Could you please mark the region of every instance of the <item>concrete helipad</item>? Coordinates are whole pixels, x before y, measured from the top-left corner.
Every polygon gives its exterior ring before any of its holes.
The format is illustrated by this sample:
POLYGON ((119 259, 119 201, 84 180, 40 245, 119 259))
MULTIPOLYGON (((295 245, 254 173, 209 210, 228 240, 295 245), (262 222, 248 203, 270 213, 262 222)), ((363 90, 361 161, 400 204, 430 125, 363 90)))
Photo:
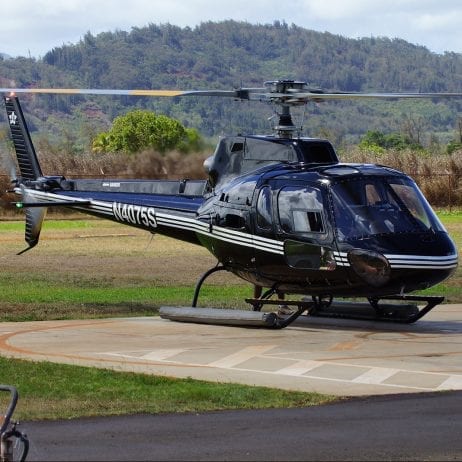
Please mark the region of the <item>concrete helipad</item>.
POLYGON ((462 389, 462 305, 442 305, 413 325, 379 324, 374 322, 308 318, 303 317, 293 325, 283 330, 271 330, 178 323, 154 317, 93 320, 9 323, 0 323, 0 355, 100 367, 178 377, 185 377, 224 382, 235 382, 341 395, 366 395, 462 389))

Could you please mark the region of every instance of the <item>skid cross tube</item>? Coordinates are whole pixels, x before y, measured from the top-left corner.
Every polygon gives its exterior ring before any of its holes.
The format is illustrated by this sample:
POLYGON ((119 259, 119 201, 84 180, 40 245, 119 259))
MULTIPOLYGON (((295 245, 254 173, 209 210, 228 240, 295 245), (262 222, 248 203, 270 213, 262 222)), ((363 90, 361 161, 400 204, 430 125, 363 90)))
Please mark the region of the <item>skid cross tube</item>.
POLYGON ((246 302, 252 305, 254 311, 260 311, 264 305, 280 305, 295 306, 298 308, 294 312, 286 317, 278 316, 277 324, 276 328, 282 328, 286 327, 295 321, 302 313, 306 311, 310 312, 310 310, 314 308, 315 304, 314 302, 301 300, 300 301, 280 300, 275 300, 265 299, 261 298, 251 298, 245 299, 246 302))
POLYGON ((205 280, 212 274, 219 271, 225 270, 227 269, 223 266, 215 266, 203 274, 199 280, 198 281, 195 288, 193 299, 191 306, 196 307, 197 306, 197 302, 199 295, 200 290, 205 280))
POLYGON ((266 304, 272 305, 277 304, 286 303, 281 300, 277 301, 265 299, 276 292, 275 286, 264 293, 263 297, 254 299, 247 299, 245 300, 253 306, 253 311, 242 310, 207 308, 197 308, 197 303, 200 290, 205 280, 211 275, 218 271, 227 270, 223 265, 217 265, 203 274, 197 282, 191 307, 161 307, 159 311, 161 318, 182 322, 188 322, 204 324, 229 325, 247 327, 262 327, 276 329, 284 328, 290 324, 306 310, 312 307, 315 303, 303 301, 287 303, 298 307, 298 309, 286 316, 276 312, 260 313, 262 306, 266 304))

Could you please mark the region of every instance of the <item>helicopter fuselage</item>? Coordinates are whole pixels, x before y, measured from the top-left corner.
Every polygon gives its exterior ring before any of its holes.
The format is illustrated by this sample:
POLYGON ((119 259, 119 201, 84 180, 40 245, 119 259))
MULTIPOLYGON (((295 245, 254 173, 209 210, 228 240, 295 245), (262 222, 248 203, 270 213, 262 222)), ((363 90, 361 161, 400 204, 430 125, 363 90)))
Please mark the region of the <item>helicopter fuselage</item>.
POLYGON ((399 171, 376 165, 339 163, 330 144, 324 140, 305 139, 283 140, 271 137, 231 137, 223 140, 212 158, 206 162, 211 179, 191 181, 68 180, 58 177, 47 177, 35 182, 35 187, 26 189, 28 197, 43 204, 62 201, 73 201, 72 208, 132 226, 205 246, 226 269, 257 286, 276 288, 277 292, 313 295, 373 297, 407 293, 429 287, 449 277, 457 268, 457 251, 453 242, 412 179, 399 171))
POLYGON ((263 171, 237 178, 225 186, 220 194, 210 197, 198 210, 199 220, 210 223, 211 233, 199 235, 200 241, 229 269, 250 282, 267 287, 277 287, 278 291, 303 294, 375 296, 409 292, 434 285, 450 276, 457 266, 457 252, 454 244, 413 181, 398 171, 373 165, 317 165, 291 164, 269 167, 263 171), (225 239, 217 239, 213 234, 213 228, 217 228, 225 239))

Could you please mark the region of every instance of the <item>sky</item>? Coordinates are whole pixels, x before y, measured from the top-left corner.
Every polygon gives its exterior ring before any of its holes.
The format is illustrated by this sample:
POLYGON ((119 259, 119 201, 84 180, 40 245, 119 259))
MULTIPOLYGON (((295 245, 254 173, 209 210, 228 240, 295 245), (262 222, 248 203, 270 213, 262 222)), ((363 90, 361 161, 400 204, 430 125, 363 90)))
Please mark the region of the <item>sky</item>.
POLYGON ((457 0, 239 0, 130 0, 12 0, 4 3, 1 8, 2 24, 0 31, 0 52, 11 56, 42 57, 53 48, 72 43, 77 43, 88 31, 95 35, 101 32, 119 30, 130 31, 132 27, 142 27, 150 23, 194 27, 205 21, 221 21, 231 19, 256 24, 271 24, 276 20, 308 29, 336 34, 351 38, 376 37, 400 38, 412 43, 425 46, 431 51, 440 54, 446 51, 462 53, 462 1, 457 0))

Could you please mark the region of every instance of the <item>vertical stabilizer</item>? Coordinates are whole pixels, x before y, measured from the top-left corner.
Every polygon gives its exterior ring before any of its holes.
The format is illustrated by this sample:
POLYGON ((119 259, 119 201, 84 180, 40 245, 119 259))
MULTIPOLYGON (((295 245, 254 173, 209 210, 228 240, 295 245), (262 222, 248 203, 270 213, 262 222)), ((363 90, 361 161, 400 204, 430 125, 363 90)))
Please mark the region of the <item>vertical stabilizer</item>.
POLYGON ((23 180, 35 180, 43 175, 41 170, 25 119, 17 96, 8 96, 4 98, 11 135, 15 150, 20 171, 20 175, 23 180))

